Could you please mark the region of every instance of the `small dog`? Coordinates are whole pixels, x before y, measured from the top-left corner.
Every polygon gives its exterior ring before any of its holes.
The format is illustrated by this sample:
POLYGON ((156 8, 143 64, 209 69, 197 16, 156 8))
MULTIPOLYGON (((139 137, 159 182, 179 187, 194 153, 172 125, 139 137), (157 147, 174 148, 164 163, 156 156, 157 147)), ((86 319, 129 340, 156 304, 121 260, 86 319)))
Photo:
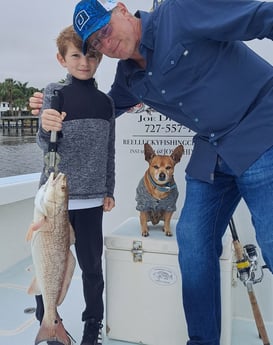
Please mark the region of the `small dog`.
POLYGON ((164 225, 163 230, 166 236, 172 236, 170 225, 170 221, 173 213, 176 209, 176 203, 178 196, 177 187, 173 175, 175 166, 180 160, 184 152, 184 149, 182 145, 177 146, 171 155, 156 155, 154 151, 150 145, 146 143, 144 146, 144 151, 145 159, 149 164, 149 166, 145 173, 143 178, 140 181, 136 191, 137 210, 140 211, 140 221, 142 236, 149 236, 147 221, 151 221, 153 225, 158 224, 160 220, 164 220, 164 225))

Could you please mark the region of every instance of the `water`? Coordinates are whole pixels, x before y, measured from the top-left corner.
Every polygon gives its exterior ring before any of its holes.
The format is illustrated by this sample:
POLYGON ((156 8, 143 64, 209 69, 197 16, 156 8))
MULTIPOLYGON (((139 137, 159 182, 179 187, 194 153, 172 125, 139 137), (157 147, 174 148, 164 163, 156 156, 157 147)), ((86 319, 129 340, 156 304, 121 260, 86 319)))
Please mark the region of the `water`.
POLYGON ((43 156, 42 151, 36 143, 36 139, 34 134, 32 134, 30 130, 25 129, 24 134, 22 134, 20 130, 17 134, 15 129, 11 129, 7 135, 7 130, 3 135, 2 129, 0 129, 0 178, 5 177, 18 175, 25 174, 41 172, 43 164, 43 156))

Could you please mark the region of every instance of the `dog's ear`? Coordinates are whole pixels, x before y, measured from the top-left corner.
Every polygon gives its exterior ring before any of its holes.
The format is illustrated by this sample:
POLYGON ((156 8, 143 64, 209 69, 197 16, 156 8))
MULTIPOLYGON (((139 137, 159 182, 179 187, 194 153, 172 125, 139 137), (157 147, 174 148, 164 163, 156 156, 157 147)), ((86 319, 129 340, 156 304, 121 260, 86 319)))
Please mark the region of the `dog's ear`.
POLYGON ((182 156, 184 152, 184 150, 183 145, 180 145, 176 147, 170 156, 174 161, 176 165, 179 161, 180 162, 182 156))
POLYGON ((145 160, 149 162, 156 154, 155 153, 151 146, 147 143, 145 143, 144 146, 144 152, 145 160))

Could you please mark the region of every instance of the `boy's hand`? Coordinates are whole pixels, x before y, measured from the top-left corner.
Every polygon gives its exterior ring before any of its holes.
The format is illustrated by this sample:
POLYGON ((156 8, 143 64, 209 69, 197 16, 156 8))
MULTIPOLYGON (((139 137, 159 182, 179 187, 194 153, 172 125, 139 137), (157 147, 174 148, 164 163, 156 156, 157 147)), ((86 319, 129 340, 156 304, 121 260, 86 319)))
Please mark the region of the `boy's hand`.
POLYGON ((57 111, 53 109, 45 109, 42 114, 41 117, 41 124, 43 129, 48 132, 49 131, 60 131, 62 128, 62 122, 66 115, 66 113, 62 112, 61 114, 57 111))
POLYGON ((31 109, 32 107, 31 113, 34 115, 38 115, 43 103, 43 93, 39 92, 35 92, 29 99, 29 105, 31 109))
POLYGON ((109 197, 105 197, 104 200, 103 209, 105 212, 110 211, 115 207, 115 202, 113 198, 109 197))

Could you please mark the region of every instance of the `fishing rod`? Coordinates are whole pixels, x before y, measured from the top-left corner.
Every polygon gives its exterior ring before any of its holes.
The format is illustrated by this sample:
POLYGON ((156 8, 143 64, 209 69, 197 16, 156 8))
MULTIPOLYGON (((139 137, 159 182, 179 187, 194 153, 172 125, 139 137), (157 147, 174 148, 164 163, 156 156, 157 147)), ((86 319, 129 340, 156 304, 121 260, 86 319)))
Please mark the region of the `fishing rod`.
MULTIPOLYGON (((57 151, 57 143, 58 133, 55 131, 51 131, 50 135, 50 139, 48 147, 48 152, 45 157, 44 159, 45 163, 45 172, 48 177, 52 171, 56 177, 58 170, 58 166, 60 161, 60 157, 57 151)), ((62 93, 58 90, 54 90, 54 93, 51 98, 51 108, 56 110, 60 113, 61 113, 63 105, 63 98, 62 93)))
POLYGON ((231 218, 229 224, 232 236, 236 259, 236 265, 239 279, 241 280, 246 287, 251 305, 257 329, 258 329, 259 336, 263 342, 264 345, 270 345, 269 339, 266 330, 260 309, 254 292, 253 285, 262 281, 263 277, 263 269, 267 266, 260 267, 260 273, 257 279, 255 276, 255 272, 258 271, 258 254, 256 250, 256 246, 252 244, 248 244, 243 247, 240 242, 238 236, 233 218, 231 218))

